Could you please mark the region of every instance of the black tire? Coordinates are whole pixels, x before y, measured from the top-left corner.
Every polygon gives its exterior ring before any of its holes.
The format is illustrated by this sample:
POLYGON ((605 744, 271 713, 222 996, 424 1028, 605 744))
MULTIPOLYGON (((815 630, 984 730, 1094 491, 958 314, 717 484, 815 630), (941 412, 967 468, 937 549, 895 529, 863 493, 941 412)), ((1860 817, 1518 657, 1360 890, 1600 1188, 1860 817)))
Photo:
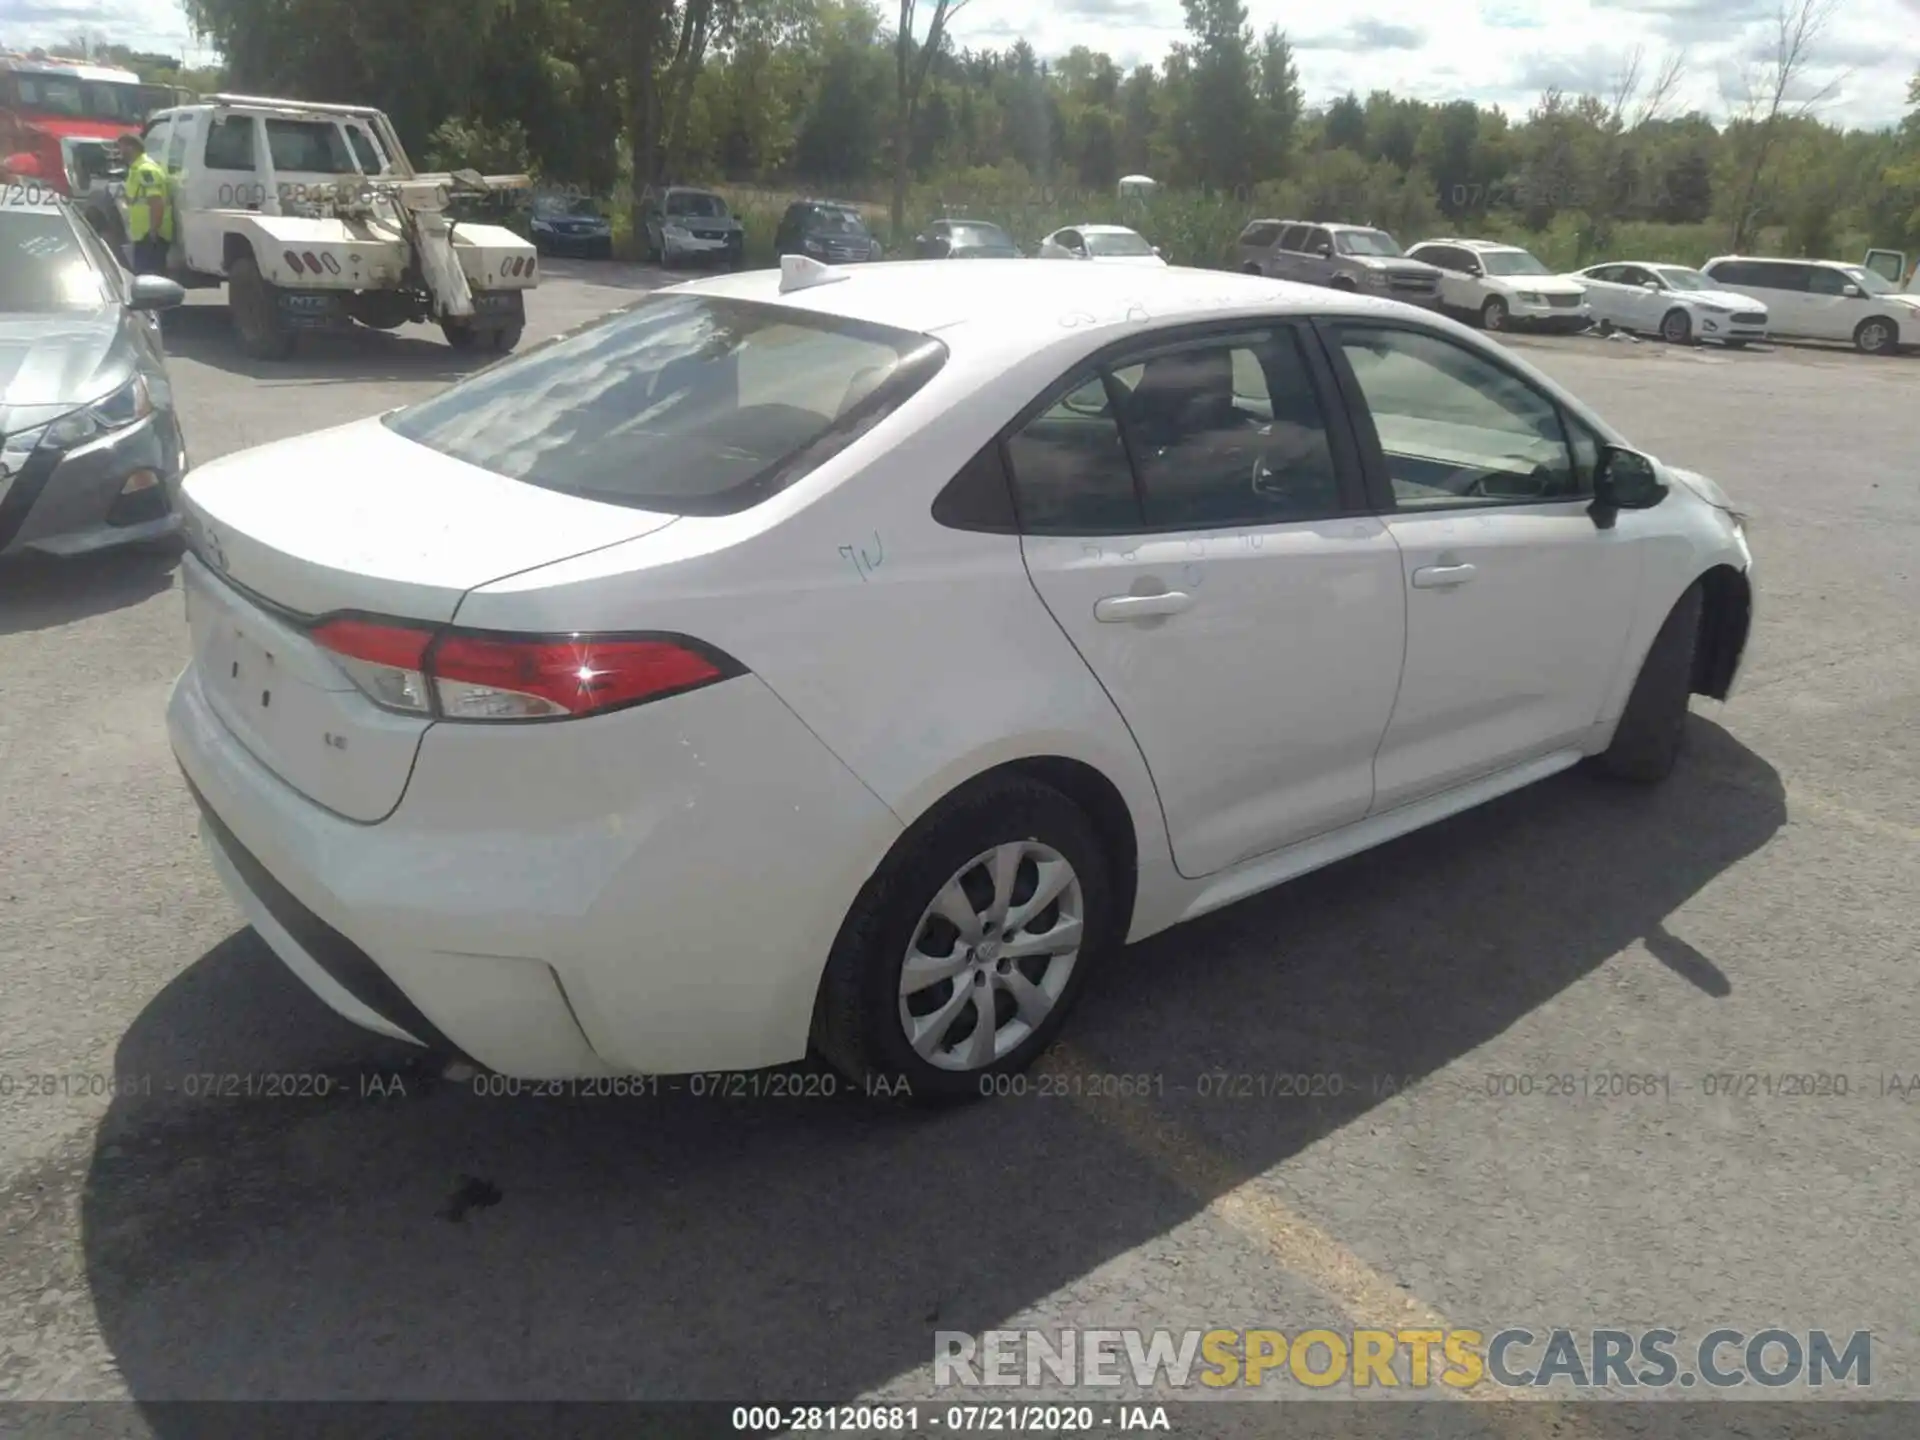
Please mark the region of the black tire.
POLYGON ((1594 331, 1603 338, 1610 337, 1614 332, 1615 327, 1610 319, 1601 319, 1594 324, 1594 331))
POLYGON ((483 333, 475 328, 467 321, 459 319, 444 319, 440 323, 444 338, 450 347, 459 351, 470 351, 478 347, 482 341, 483 333))
POLYGON ((252 358, 272 360, 285 359, 293 353, 297 336, 280 313, 275 298, 275 287, 264 280, 252 256, 244 256, 233 263, 228 276, 229 310, 235 332, 242 350, 252 358))
POLYGON ((1887 355, 1896 353, 1898 346, 1898 331, 1892 322, 1880 317, 1870 317, 1857 327, 1854 336, 1855 345, 1862 353, 1874 355, 1887 355))
POLYGON ((1241 267, 1242 273, 1253 276, 1260 276, 1264 273, 1258 264, 1248 263, 1241 267))
POLYGON ((520 342, 523 336, 524 327, 520 325, 511 325, 488 332, 489 348, 501 354, 511 353, 520 342))
POLYGON ((943 804, 904 835, 853 904, 831 952, 816 1003, 813 1027, 815 1049, 844 1075, 871 1090, 891 1090, 918 1103, 946 1103, 979 1097, 995 1076, 1027 1069, 1052 1041, 1117 927, 1109 865, 1092 822, 1078 806, 1054 788, 1024 777, 1009 775, 985 780, 943 804), (952 1071, 933 1065, 912 1049, 901 1020, 900 977, 910 943, 932 899, 969 861, 1001 844, 1031 839, 1053 849, 1073 867, 1084 903, 1082 943, 1058 999, 1040 1024, 1004 1056, 979 1068, 952 1071))
POLYGON ((1507 330, 1509 319, 1509 310, 1505 301, 1496 295, 1488 299, 1478 312, 1481 328, 1491 332, 1503 332, 1507 330))
POLYGON ((1684 309, 1676 307, 1663 316, 1659 331, 1661 339, 1668 344, 1679 345, 1687 345, 1692 343, 1693 337, 1690 317, 1684 309))
POLYGON ((1357 293, 1358 288, 1356 283, 1349 277, 1339 276, 1330 281, 1330 288, 1347 293, 1357 293))
POLYGON ((1672 771, 1682 749, 1703 607, 1703 592, 1697 581, 1680 597, 1655 638, 1644 661, 1610 746, 1595 758, 1595 767, 1612 778, 1648 784, 1664 780, 1672 771))
POLYGON ((1724 348, 1730 350, 1742 350, 1746 348, 1749 342, 1743 339, 1730 339, 1723 342, 1724 348))

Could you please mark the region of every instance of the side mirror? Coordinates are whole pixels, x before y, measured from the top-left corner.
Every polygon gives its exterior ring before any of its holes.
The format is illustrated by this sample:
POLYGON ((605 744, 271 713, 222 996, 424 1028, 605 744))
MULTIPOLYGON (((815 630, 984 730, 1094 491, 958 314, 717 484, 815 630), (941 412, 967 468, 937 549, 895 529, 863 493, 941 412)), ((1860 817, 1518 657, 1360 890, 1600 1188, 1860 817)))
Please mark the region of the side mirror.
POLYGON ((1333 252, 1331 246, 1326 244, 1321 244, 1314 247, 1313 253, 1322 258, 1331 258, 1333 252))
POLYGON ((1461 272, 1472 278, 1480 278, 1484 273, 1482 267, 1477 264, 1470 264, 1461 272))
POLYGON ((1642 283, 1642 289, 1650 293, 1656 293, 1661 289, 1657 282, 1649 280, 1642 283))
POLYGON ((183 287, 169 278, 158 275, 147 274, 134 277, 131 284, 128 305, 131 310, 147 312, 171 309, 180 306, 186 298, 183 287))
POLYGON ((1849 283, 1844 286, 1842 293, 1845 298, 1861 298, 1864 293, 1860 287, 1854 284, 1849 283))
POLYGON ((1594 479, 1594 498, 1588 512, 1598 529, 1612 529, 1619 511, 1649 509, 1661 504, 1668 492, 1668 487, 1659 477, 1655 462, 1648 456, 1621 446, 1607 445, 1602 448, 1594 479))
POLYGON ((1164 258, 1164 250, 1158 246, 1152 247, 1154 256, 1164 258))

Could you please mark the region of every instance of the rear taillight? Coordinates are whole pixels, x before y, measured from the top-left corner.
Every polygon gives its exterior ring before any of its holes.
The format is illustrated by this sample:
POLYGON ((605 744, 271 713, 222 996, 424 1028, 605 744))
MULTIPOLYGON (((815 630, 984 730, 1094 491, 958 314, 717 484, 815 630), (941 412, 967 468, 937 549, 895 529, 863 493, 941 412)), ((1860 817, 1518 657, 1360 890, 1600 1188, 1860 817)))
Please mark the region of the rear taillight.
POLYGON ((316 626, 311 638, 334 655, 345 672, 370 699, 387 709, 455 721, 514 721, 577 718, 689 691, 741 672, 736 663, 693 642, 675 636, 520 636, 449 630, 443 633, 415 626, 358 618, 337 618, 316 626))
POLYGON ((426 671, 426 655, 435 635, 433 630, 351 618, 336 618, 323 623, 312 632, 312 639, 335 655, 343 670, 368 697, 385 708, 415 714, 432 713, 431 689, 426 671))

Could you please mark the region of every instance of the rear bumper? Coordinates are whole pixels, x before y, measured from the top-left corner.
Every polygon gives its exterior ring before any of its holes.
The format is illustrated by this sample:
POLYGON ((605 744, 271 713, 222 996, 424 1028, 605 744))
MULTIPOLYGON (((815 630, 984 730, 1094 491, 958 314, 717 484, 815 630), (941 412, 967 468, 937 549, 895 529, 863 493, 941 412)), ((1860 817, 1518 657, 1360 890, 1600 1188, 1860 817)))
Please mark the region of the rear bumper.
POLYGON ((189 667, 176 682, 167 713, 172 747, 206 818, 202 834, 217 872, 260 936, 321 1001, 362 1027, 468 1057, 498 1072, 530 1079, 757 1068, 804 1055, 820 973, 847 907, 900 829, 892 815, 752 676, 599 719, 536 727, 436 726, 426 734, 405 798, 383 824, 352 823, 303 798, 233 741, 189 667))
POLYGON ((0 551, 32 549, 55 554, 74 554, 163 537, 178 529, 177 503, 186 461, 179 425, 171 411, 158 411, 141 422, 64 454, 36 453, 0 497, 0 551), (158 477, 158 483, 127 493, 126 486, 143 471, 158 477))

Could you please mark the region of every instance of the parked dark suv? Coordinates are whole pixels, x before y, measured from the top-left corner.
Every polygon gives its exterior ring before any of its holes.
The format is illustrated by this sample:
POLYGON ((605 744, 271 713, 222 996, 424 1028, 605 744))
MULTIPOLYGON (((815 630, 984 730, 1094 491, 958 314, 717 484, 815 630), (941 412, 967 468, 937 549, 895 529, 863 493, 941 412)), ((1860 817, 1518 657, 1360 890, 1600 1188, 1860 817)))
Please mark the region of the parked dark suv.
POLYGON ((876 261, 883 257, 883 249, 856 207, 848 202, 806 199, 794 202, 786 211, 776 232, 775 248, 777 255, 800 254, 832 265, 876 261))
POLYGON ((1379 295, 1429 307, 1438 307, 1440 271, 1432 265, 1408 258, 1391 235, 1375 227, 1336 223, 1310 223, 1258 219, 1247 226, 1238 243, 1237 258, 1243 271, 1281 279, 1379 295))

